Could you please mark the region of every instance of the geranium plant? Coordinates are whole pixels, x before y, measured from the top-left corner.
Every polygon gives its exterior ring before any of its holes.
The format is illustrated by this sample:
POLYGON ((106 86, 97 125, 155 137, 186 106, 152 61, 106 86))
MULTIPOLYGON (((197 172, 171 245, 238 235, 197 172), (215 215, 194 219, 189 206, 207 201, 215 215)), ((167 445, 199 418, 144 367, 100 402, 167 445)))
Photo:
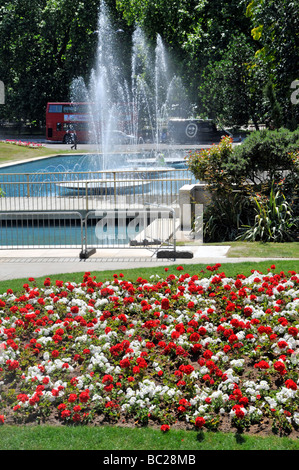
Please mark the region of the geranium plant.
POLYGON ((1 424, 55 421, 66 425, 114 423, 138 426, 144 425, 157 426, 166 431, 177 425, 190 429, 205 430, 251 429, 262 425, 262 430, 298 434, 299 420, 298 362, 299 358, 299 274, 295 272, 276 272, 273 265, 265 275, 255 270, 248 278, 240 273, 236 278, 227 278, 219 263, 196 275, 190 276, 181 265, 175 274, 130 280, 116 273, 111 280, 99 282, 86 271, 80 284, 46 278, 42 287, 37 287, 32 277, 24 284, 22 293, 9 289, 0 296, 0 389, 1 397, 0 406, 1 424))

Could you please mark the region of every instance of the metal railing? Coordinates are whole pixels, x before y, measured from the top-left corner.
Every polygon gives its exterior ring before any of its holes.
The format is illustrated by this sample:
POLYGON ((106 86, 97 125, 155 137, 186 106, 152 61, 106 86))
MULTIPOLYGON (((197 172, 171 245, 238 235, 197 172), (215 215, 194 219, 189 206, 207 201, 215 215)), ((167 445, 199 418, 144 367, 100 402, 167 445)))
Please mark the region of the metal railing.
POLYGON ((0 249, 39 248, 80 248, 82 257, 87 257, 90 252, 98 248, 146 248, 156 251, 163 247, 175 246, 176 217, 175 212, 179 207, 179 191, 181 187, 192 182, 192 175, 188 170, 164 168, 154 169, 145 167, 137 170, 72 172, 63 171, 28 173, 0 173, 0 249))
POLYGON ((176 247, 175 236, 177 220, 174 209, 165 207, 149 207, 137 210, 128 209, 124 210, 109 209, 85 212, 68 211, 4 212, 0 213, 0 249, 65 248, 80 248, 80 258, 86 258, 98 248, 146 248, 156 252, 161 248, 176 247))
POLYGON ((148 208, 138 209, 116 209, 118 210, 111 209, 92 211, 87 213, 83 222, 84 230, 84 238, 83 242, 84 248, 83 253, 89 253, 99 248, 147 248, 155 252, 161 248, 176 248, 176 233, 178 222, 174 209, 170 207, 148 205, 148 208))
POLYGON ((24 173, 0 173, 0 186, 2 194, 0 198, 0 212, 25 211, 82 211, 97 210, 101 208, 121 208, 143 207, 145 203, 160 204, 171 206, 177 204, 179 189, 185 184, 189 184, 193 181, 191 173, 184 169, 162 169, 148 171, 146 167, 141 170, 70 172, 24 173))
POLYGON ((84 239, 83 228, 83 222, 84 218, 81 213, 74 211, 56 211, 28 212, 24 211, 20 212, 15 211, 13 212, 5 212, 0 213, 0 249, 9 249, 56 248, 80 248, 83 252, 83 243, 84 239))

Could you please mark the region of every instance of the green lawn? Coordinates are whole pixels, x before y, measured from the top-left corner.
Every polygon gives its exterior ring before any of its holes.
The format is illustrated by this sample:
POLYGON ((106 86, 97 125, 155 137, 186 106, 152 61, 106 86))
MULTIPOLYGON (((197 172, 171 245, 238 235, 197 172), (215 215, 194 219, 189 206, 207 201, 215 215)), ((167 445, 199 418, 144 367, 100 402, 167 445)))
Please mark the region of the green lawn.
MULTIPOLYGON (((226 257, 233 258, 295 258, 299 259, 299 242, 272 243, 262 242, 253 242, 233 241, 227 242, 209 243, 208 246, 229 246, 230 248, 226 257)), ((178 247, 183 246, 202 245, 198 242, 186 242, 177 242, 178 247)))
MULTIPOLYGON (((254 269, 267 273, 267 269, 274 263, 277 270, 286 272, 290 270, 299 271, 299 260, 270 260, 259 262, 255 262, 227 263, 223 262, 219 271, 224 271, 227 277, 233 277, 240 273, 248 276, 253 268, 254 269)), ((165 271, 163 266, 154 266, 144 268, 128 269, 121 267, 117 270, 113 271, 90 271, 92 276, 96 276, 98 281, 102 281, 106 279, 112 279, 114 272, 118 273, 123 273, 126 279, 148 278, 153 275, 165 276, 165 271)), ((177 266, 183 266, 185 272, 188 272, 191 276, 198 273, 206 268, 207 264, 189 264, 185 266, 183 262, 168 267, 167 275, 173 273, 177 273, 177 266)), ((15 291, 21 290, 24 283, 27 283, 28 278, 0 281, 0 293, 5 292, 9 287, 15 291)), ((82 274, 84 272, 83 268, 81 272, 69 273, 65 273, 49 276, 53 279, 58 279, 63 281, 78 282, 82 282, 82 274)), ((44 277, 36 278, 36 282, 38 286, 42 286, 44 279, 48 276, 46 272, 44 277)), ((86 265, 86 271, 92 266, 86 265)), ((211 272, 207 272, 207 275, 210 276, 211 272)), ((28 276, 31 276, 29 271, 28 276)))
POLYGON ((39 425, 31 426, 6 426, 0 427, 0 450, 109 450, 113 451, 126 450, 174 450, 178 451, 225 450, 299 450, 299 441, 284 437, 273 436, 269 437, 257 437, 244 434, 203 432, 174 430, 164 433, 159 430, 144 427, 138 428, 115 427, 109 426, 92 427, 84 426, 55 427, 39 425))
POLYGON ((0 142, 0 164, 9 163, 13 163, 19 161, 41 157, 72 153, 85 153, 80 150, 75 151, 73 150, 60 150, 48 148, 47 147, 31 148, 0 142))

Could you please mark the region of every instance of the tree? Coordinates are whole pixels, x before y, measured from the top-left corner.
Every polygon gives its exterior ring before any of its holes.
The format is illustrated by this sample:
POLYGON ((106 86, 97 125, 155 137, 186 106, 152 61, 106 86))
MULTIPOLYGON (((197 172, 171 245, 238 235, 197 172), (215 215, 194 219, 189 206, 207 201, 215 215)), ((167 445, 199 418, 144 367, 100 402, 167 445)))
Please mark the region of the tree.
MULTIPOLYGON (((258 49, 255 56, 256 64, 260 67, 264 67, 268 78, 267 82, 271 82, 277 101, 274 112, 277 112, 277 103, 280 108, 284 125, 294 129, 298 126, 299 120, 299 108, 294 105, 291 101, 291 83, 298 78, 299 36, 298 37, 299 21, 298 11, 299 9, 299 0, 294 0, 290 2, 286 0, 252 0, 247 7, 247 17, 251 19, 252 36, 258 45, 258 49)), ((268 105, 268 110, 271 115, 272 104, 270 99, 268 105)))
POLYGON ((202 108, 198 93, 199 80, 203 84, 202 75, 207 65, 212 64, 223 59, 223 55, 234 37, 241 35, 247 36, 249 41, 253 42, 250 32, 250 20, 245 16, 247 0, 227 0, 223 1, 217 0, 176 0, 172 1, 162 0, 116 0, 117 7, 130 24, 138 23, 150 38, 155 39, 157 32, 161 35, 168 48, 172 52, 176 68, 183 80, 187 84, 191 101, 197 105, 198 112, 207 111, 202 108))
POLYGON ((294 236, 298 227, 299 144, 299 131, 293 132, 286 129, 274 130, 265 130, 253 132, 241 145, 233 148, 231 139, 227 137, 223 138, 219 145, 189 153, 188 164, 190 170, 198 180, 205 182, 211 196, 210 201, 204 212, 204 235, 206 241, 217 241, 232 240, 236 238, 242 229, 246 226, 245 239, 252 240, 255 236, 262 240, 275 241, 285 241, 294 236))
POLYGON ((253 121, 257 130, 261 119, 261 105, 263 97, 261 83, 261 81, 252 66, 253 48, 244 35, 232 38, 232 40, 224 54, 222 59, 218 61, 211 60, 204 70, 202 75, 199 94, 202 108, 205 114, 211 118, 218 120, 221 125, 228 126, 247 126, 249 121, 253 121))
POLYGON ((86 75, 90 70, 93 61, 96 44, 96 37, 94 33, 96 29, 97 17, 98 0, 93 0, 87 3, 79 0, 16 0, 14 1, 3 1, 0 10, 0 42, 4 46, 0 51, 0 77, 5 83, 7 92, 6 105, 1 108, 1 114, 8 118, 16 120, 43 120, 45 115, 46 101, 68 100, 71 80, 77 75, 86 75))

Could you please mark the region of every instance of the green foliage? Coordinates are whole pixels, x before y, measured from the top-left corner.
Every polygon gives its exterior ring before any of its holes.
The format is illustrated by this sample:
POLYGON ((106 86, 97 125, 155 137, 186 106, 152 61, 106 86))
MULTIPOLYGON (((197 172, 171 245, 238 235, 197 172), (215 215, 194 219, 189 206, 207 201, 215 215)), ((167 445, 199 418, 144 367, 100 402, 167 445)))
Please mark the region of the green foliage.
POLYGON ((226 169, 226 165, 231 159, 233 151, 232 139, 229 137, 223 137, 218 145, 214 145, 210 148, 197 150, 190 153, 187 162, 189 169, 197 179, 206 183, 209 191, 220 193, 221 192, 232 192, 234 180, 226 169))
MULTIPOLYGON (((173 67, 188 85, 189 94, 197 114, 207 115, 229 125, 240 126, 252 121, 257 129, 261 122, 268 122, 276 127, 283 126, 296 130, 299 120, 299 108, 291 102, 291 83, 298 79, 299 28, 298 17, 299 0, 290 1, 284 0, 225 0, 221 2, 217 0, 105 0, 116 29, 120 28, 125 31, 123 45, 130 48, 132 30, 138 24, 153 43, 159 33, 172 55, 173 67)), ((94 63, 97 44, 97 23, 99 7, 105 2, 98 0, 8 0, 0 2, 0 78, 5 84, 6 104, 0 107, 0 119, 44 121, 46 101, 69 100, 71 81, 77 77, 89 78, 94 63)))
POLYGON ((143 28, 149 38, 155 40, 157 34, 160 33, 168 44, 177 46, 182 43, 186 35, 197 19, 206 0, 173 0, 170 2, 165 2, 165 0, 116 0, 116 5, 118 9, 124 16, 129 24, 137 24, 143 28))
POLYGON ((45 108, 47 101, 69 100, 69 85, 73 78, 79 75, 86 76, 89 72, 94 59, 96 44, 96 35, 92 33, 97 29, 97 12, 99 4, 99 0, 93 0, 87 3, 79 0, 20 0, 5 2, 0 7, 0 76, 6 87, 6 104, 0 107, 0 116, 14 120, 28 119, 32 121, 45 119, 45 108))
POLYGON ((299 149, 299 131, 292 132, 286 129, 280 129, 278 130, 262 130, 251 133, 241 145, 236 147, 231 155, 226 167, 226 171, 234 175, 235 179, 246 177, 244 178, 255 185, 265 185, 268 192, 271 187, 273 181, 278 182, 285 177, 285 171, 298 172, 294 158, 293 153, 299 149))
POLYGON ((254 49, 250 41, 243 33, 235 37, 233 36, 230 43, 224 52, 222 58, 217 62, 213 57, 207 65, 203 73, 199 93, 205 113, 212 118, 219 121, 224 126, 247 126, 250 121, 255 123, 256 128, 258 128, 260 117, 260 103, 262 100, 262 81, 252 66, 252 60, 254 53, 254 49))
POLYGON ((215 242, 232 241, 236 239, 242 226, 250 223, 252 209, 248 198, 243 195, 242 193, 236 192, 223 197, 214 197, 211 203, 207 207, 204 213, 204 229, 203 233, 204 237, 204 243, 215 242))
POLYGON ((188 166, 197 179, 201 180, 207 184, 207 188, 211 195, 211 201, 204 210, 204 238, 205 242, 224 241, 235 239, 241 226, 245 224, 249 223, 251 213, 250 202, 246 193, 245 181, 243 177, 236 179, 234 173, 226 170, 228 163, 232 157, 234 151, 231 137, 224 137, 218 145, 214 145, 210 148, 190 153, 188 160, 188 166))
POLYGON ((258 194, 254 199, 256 212, 255 219, 253 226, 244 227, 245 231, 241 236, 237 237, 242 240, 249 241, 279 242, 294 241, 298 225, 297 224, 293 216, 290 206, 285 197, 279 189, 275 190, 272 186, 269 198, 262 197, 258 194))
POLYGON ((273 83, 269 82, 266 84, 265 91, 265 97, 268 101, 269 105, 268 110, 268 116, 266 113, 265 117, 265 121, 275 128, 279 128, 282 126, 283 122, 283 113, 282 108, 277 99, 273 84, 273 83))

